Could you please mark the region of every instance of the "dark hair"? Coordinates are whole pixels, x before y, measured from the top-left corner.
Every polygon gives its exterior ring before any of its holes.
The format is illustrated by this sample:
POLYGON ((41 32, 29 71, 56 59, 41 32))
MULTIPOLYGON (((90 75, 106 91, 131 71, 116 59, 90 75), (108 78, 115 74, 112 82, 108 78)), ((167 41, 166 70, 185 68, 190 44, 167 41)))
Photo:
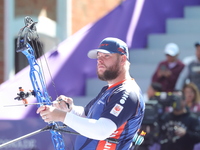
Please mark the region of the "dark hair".
POLYGON ((195 44, 195 48, 196 47, 200 46, 200 42, 196 42, 195 44))

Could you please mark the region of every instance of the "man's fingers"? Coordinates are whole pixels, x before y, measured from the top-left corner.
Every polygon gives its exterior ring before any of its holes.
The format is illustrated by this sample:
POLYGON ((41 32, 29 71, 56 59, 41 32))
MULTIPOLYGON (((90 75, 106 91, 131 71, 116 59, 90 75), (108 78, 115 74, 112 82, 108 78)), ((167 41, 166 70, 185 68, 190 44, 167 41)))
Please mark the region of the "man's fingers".
POLYGON ((63 96, 65 95, 61 95, 56 99, 57 103, 54 104, 53 102, 53 106, 59 109, 69 112, 72 110, 73 106, 73 99, 69 97, 63 96))
POLYGON ((46 110, 48 107, 46 105, 42 105, 44 106, 39 107, 36 112, 37 114, 41 113, 41 112, 46 110))
POLYGON ((59 103, 56 99, 52 104, 53 107, 61 109, 60 108, 60 101, 59 103))
MULTIPOLYGON (((70 107, 70 105, 67 98, 66 97, 62 99, 60 97, 56 100, 58 104, 62 104, 60 107, 62 108, 66 106, 67 106, 68 110, 70 107)), ((56 105, 57 107, 57 104, 56 105)), ((59 106, 58 105, 58 107, 59 107, 59 106)))
POLYGON ((68 102, 67 104, 67 101, 63 100, 59 103, 63 103, 64 105, 63 104, 64 108, 66 106, 69 110, 70 106, 68 102))

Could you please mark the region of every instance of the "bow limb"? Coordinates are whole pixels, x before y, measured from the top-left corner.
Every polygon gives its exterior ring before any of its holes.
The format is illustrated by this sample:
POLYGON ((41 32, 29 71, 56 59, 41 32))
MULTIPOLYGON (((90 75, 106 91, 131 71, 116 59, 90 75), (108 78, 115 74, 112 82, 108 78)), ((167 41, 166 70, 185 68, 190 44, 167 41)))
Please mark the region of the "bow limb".
MULTIPOLYGON (((51 105, 51 102, 49 94, 48 94, 46 86, 45 87, 44 77, 42 73, 41 69, 36 60, 34 50, 28 42, 29 41, 35 37, 35 36, 38 37, 37 33, 36 32, 36 26, 35 28, 36 23, 29 17, 25 17, 25 27, 22 28, 19 33, 17 41, 17 52, 21 52, 25 55, 28 60, 30 67, 30 74, 29 74, 32 85, 34 90, 34 94, 38 102, 39 103, 40 103, 38 107, 42 105, 43 105, 43 103, 50 105, 51 105)), ((58 132, 52 129, 53 130, 50 130, 54 147, 57 150, 64 150, 65 148, 64 139, 63 141, 62 135, 58 132)), ((57 127, 59 125, 55 122, 52 122, 50 125, 57 127)))

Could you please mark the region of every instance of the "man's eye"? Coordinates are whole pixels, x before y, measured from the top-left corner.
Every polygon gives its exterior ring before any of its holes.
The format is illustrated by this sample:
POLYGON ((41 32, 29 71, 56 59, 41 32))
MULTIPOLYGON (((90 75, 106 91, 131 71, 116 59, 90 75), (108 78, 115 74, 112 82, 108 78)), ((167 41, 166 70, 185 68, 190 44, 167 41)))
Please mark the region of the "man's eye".
POLYGON ((111 55, 106 54, 105 57, 109 57, 111 55))

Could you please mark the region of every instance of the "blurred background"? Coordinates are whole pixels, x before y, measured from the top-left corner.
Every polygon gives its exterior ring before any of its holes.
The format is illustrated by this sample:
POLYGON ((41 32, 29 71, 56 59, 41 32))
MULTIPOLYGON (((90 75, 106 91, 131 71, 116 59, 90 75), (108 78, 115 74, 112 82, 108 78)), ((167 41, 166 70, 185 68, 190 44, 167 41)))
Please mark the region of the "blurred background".
MULTIPOLYGON (((26 91, 33 89, 29 77, 29 65, 25 56, 21 53, 16 53, 16 44, 19 31, 24 25, 24 17, 29 16, 37 22, 37 30, 43 50, 47 59, 51 76, 45 67, 43 68, 49 95, 54 99, 61 94, 70 96, 74 98, 75 104, 83 106, 93 98, 106 83, 99 81, 96 76, 96 61, 87 58, 87 52, 93 48, 97 48, 102 39, 110 36, 119 38, 123 40, 128 44, 130 52, 131 74, 141 88, 143 93, 146 92, 151 82, 151 78, 158 64, 161 60, 165 59, 164 50, 165 45, 170 42, 174 42, 179 46, 180 50, 179 60, 183 60, 185 57, 194 55, 195 51, 194 43, 200 40, 200 32, 199 28, 200 24, 200 0, 165 0, 161 1, 157 0, 80 0, 1 0, 0 3, 0 38, 0 98, 0 144, 4 142, 23 135, 46 125, 35 112, 37 106, 19 107, 2 107, 6 105, 21 104, 21 102, 14 99, 19 91, 19 87, 23 87, 26 91), (52 79, 55 84, 55 86, 52 85, 52 79)), ((18 143, 4 149, 52 149, 51 141, 49 133, 43 133, 28 139, 26 144, 18 143), (51 146, 43 148, 46 144, 51 146), (29 147, 23 146, 21 145, 29 145, 29 147)), ((36 102, 35 98, 31 97, 29 102, 36 102)))

